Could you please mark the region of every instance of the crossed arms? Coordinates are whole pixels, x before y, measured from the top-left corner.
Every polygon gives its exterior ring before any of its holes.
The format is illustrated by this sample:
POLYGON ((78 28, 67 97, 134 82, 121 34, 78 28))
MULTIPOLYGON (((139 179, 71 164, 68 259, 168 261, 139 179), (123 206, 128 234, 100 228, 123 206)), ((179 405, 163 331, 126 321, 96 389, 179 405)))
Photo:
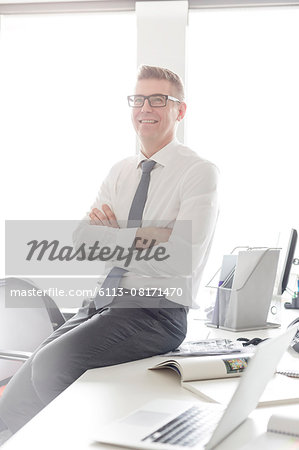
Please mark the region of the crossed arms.
MULTIPOLYGON (((162 242, 168 242, 172 229, 168 228, 156 227, 145 227, 141 228, 138 228, 135 235, 136 243, 135 245, 137 249, 144 248, 142 249, 148 248, 152 245, 157 245, 162 242)), ((115 215, 111 209, 108 204, 102 204, 102 210, 97 208, 93 208, 89 215, 91 221, 91 225, 95 225, 116 228, 120 228, 118 224, 117 219, 115 215)))
MULTIPOLYGON (((166 254, 171 256, 164 261, 152 260, 148 261, 142 260, 138 261, 132 260, 129 270, 137 274, 151 277, 178 276, 197 270, 198 273, 202 271, 208 254, 218 214, 217 189, 218 169, 213 165, 204 161, 199 161, 188 168, 180 179, 179 200, 179 207, 174 220, 169 216, 169 225, 164 225, 164 228, 157 226, 147 226, 140 228, 127 228, 124 220, 115 216, 113 205, 115 198, 115 183, 119 175, 119 167, 114 168, 114 173, 104 181, 100 192, 91 210, 80 223, 74 233, 74 241, 76 248, 83 242, 87 246, 99 241, 102 247, 107 246, 114 250, 118 245, 125 249, 134 248, 139 251, 143 248, 145 252, 149 246, 162 244, 166 254)), ((122 262, 117 260, 117 266, 122 267, 122 262)))

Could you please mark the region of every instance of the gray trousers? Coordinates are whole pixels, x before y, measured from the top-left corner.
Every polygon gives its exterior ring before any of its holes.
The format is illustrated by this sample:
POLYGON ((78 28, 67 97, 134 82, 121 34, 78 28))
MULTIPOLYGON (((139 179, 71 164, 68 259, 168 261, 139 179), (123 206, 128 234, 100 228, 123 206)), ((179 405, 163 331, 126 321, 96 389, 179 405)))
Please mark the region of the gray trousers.
POLYGON ((186 309, 167 300, 163 297, 154 299, 155 308, 142 307, 142 298, 131 297, 127 295, 122 298, 121 304, 116 301, 107 307, 96 311, 88 312, 88 308, 83 309, 75 316, 69 320, 44 341, 29 359, 14 376, 5 389, 0 401, 0 418, 13 433, 23 426, 50 402, 70 385, 88 369, 108 366, 144 358, 170 351, 178 347, 185 337, 187 329, 187 313, 186 309))

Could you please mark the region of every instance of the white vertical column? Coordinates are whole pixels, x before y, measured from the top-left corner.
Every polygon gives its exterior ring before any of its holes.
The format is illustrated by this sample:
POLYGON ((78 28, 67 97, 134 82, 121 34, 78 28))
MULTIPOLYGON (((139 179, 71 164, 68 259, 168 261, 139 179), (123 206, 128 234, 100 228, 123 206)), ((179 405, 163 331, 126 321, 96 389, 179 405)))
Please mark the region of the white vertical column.
MULTIPOLYGON (((186 30, 188 15, 188 1, 150 1, 146 2, 136 2, 137 32, 137 65, 145 64, 159 66, 167 68, 180 75, 183 81, 185 81, 185 52, 186 30)), ((179 126, 177 136, 183 143, 184 137, 184 121, 182 121, 179 126)))

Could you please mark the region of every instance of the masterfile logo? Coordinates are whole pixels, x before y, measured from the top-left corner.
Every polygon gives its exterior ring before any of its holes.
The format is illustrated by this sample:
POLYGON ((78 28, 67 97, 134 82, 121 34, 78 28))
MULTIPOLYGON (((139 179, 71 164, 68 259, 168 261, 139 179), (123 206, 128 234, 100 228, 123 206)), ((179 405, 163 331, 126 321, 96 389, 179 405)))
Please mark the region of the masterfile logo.
MULTIPOLYGON (((130 235, 132 239, 128 246, 120 245, 111 238, 111 229, 107 228, 107 236, 99 232, 99 227, 91 225, 87 222, 82 235, 74 232, 82 226, 82 221, 8 220, 6 224, 6 252, 5 257, 7 277, 24 278, 28 279, 37 286, 32 292, 31 297, 40 296, 42 291, 55 298, 59 297, 64 298, 64 307, 73 307, 77 297, 94 297, 95 291, 101 295, 115 295, 115 292, 101 292, 101 284, 112 267, 116 266, 125 269, 126 275, 139 279, 137 285, 130 283, 130 289, 137 287, 136 295, 153 295, 153 289, 155 295, 165 295, 169 298, 180 297, 189 303, 186 287, 189 293, 192 280, 192 237, 190 222, 176 222, 176 239, 158 243, 154 240, 142 242, 140 237, 136 239, 134 229, 130 235), (153 285, 150 281, 153 276, 156 281, 153 285), (100 234, 101 239, 97 238, 100 234)), ((156 226, 165 227, 165 222, 144 224, 143 226, 156 226)), ((29 296, 24 293, 24 298, 29 296)), ((19 297, 23 296, 22 292, 19 297)))
POLYGON ((157 264, 169 260, 170 266, 176 266, 176 273, 182 275, 191 274, 191 250, 188 246, 190 239, 189 231, 185 225, 177 245, 175 241, 163 243, 158 243, 154 240, 142 242, 140 237, 134 239, 127 248, 117 244, 111 245, 101 242, 95 238, 96 226, 90 226, 90 235, 85 234, 84 241, 74 242, 73 238, 74 232, 82 221, 45 221, 41 220, 27 221, 8 220, 6 224, 6 253, 5 257, 6 267, 6 275, 30 276, 35 275, 39 276, 64 275, 96 275, 101 273, 106 264, 120 265, 130 271, 131 261, 153 261, 157 264), (181 236, 186 232, 185 236, 181 236))

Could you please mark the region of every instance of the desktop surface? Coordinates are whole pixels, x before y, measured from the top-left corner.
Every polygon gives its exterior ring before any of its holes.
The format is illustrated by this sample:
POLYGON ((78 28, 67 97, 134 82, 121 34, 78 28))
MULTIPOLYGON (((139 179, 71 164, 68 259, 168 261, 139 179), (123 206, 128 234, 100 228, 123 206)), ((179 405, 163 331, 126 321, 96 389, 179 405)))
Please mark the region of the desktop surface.
MULTIPOLYGON (((25 426, 3 445, 3 450, 18 450, 23 447, 32 450, 62 450, 66 449, 79 450, 103 448, 111 449, 111 446, 100 444, 94 440, 95 432, 100 426, 128 414, 150 400, 161 397, 180 400, 199 402, 199 397, 181 387, 179 377, 173 372, 168 370, 155 372, 146 370, 161 361, 161 355, 115 366, 89 370, 59 396, 25 426)), ((268 420, 273 413, 285 412, 299 416, 299 404, 289 404, 287 405, 258 408, 251 413, 248 419, 227 438, 215 448, 219 450, 247 450, 252 449, 259 450, 268 450, 298 448, 299 444, 294 448, 294 442, 289 442, 283 437, 265 434, 268 420)), ((264 330, 245 332, 232 332, 207 328, 202 320, 193 319, 198 315, 192 311, 189 316, 188 340, 221 337, 235 339, 239 337, 270 337, 279 334, 279 330, 264 330)), ((283 311, 283 329, 298 315, 295 311, 283 311)), ((287 356, 299 358, 298 354, 291 350, 287 356)))

